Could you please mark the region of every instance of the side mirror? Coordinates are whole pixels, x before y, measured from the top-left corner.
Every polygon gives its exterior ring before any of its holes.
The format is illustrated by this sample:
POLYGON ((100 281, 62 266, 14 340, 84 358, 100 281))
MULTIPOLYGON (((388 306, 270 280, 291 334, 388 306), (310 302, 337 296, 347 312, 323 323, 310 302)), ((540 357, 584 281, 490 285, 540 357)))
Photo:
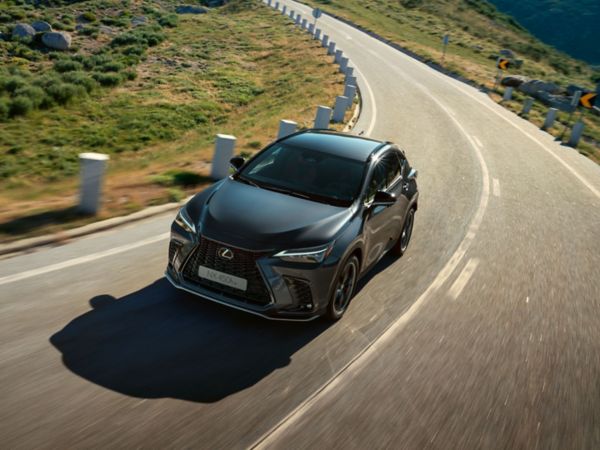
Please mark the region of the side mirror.
POLYGON ((377 191, 375 194, 373 201, 371 206, 388 206, 393 205, 396 201, 396 197, 392 194, 387 192, 381 191, 377 191))
POLYGON ((243 157, 237 156, 238 157, 233 157, 230 161, 230 167, 236 172, 245 164, 245 160, 243 157))
POLYGON ((407 177, 407 180, 413 180, 417 178, 418 176, 418 171, 413 168, 412 168, 409 173, 407 177))

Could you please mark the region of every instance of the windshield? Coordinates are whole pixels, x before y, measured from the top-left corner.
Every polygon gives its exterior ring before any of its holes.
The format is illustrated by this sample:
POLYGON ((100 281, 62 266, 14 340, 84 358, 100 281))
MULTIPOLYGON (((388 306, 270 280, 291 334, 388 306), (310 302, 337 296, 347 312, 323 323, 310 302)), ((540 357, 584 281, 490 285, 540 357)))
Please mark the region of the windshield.
POLYGON ((254 159, 235 177, 240 180, 264 188, 302 197, 306 197, 312 200, 344 206, 349 206, 359 194, 365 163, 315 150, 283 144, 275 144, 254 159))

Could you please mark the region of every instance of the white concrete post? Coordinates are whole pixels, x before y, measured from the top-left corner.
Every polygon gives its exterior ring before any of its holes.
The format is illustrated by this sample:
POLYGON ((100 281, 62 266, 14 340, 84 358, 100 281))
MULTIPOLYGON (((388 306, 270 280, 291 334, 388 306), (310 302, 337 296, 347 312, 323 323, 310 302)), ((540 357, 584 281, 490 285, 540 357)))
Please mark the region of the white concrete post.
POLYGON ((267 3, 267 4, 270 8, 272 5, 272 0, 268 0, 267 3))
POLYGON ((302 27, 304 30, 307 26, 307 19, 305 18, 303 19, 302 20, 302 27))
POLYGON ((354 67, 351 66, 347 66, 345 73, 346 77, 350 77, 354 75, 354 67))
POLYGON ((569 137, 568 145, 575 148, 577 147, 583 133, 584 128, 584 124, 582 120, 578 120, 573 126, 570 138, 569 137))
POLYGON ((289 14, 289 16, 291 20, 295 20, 295 10, 291 10, 289 14))
POLYGON ((559 109, 554 108, 550 108, 545 119, 544 123, 542 127, 542 130, 547 130, 553 127, 555 121, 557 116, 558 110, 559 109))
POLYGON ((277 139, 280 139, 296 132, 297 127, 297 123, 293 121, 287 120, 281 120, 280 122, 279 129, 277 137, 277 139))
POLYGON ((301 22, 302 17, 301 16, 299 13, 296 17, 295 22, 296 25, 299 25, 301 22))
POLYGON ((345 80, 345 84, 348 85, 352 85, 357 86, 357 77, 355 76, 347 76, 345 80))
POLYGON ((314 23, 310 23, 308 27, 308 30, 310 34, 313 34, 314 32, 314 23))
POLYGON ((347 107, 349 108, 352 106, 357 90, 356 86, 352 85, 345 85, 344 92, 343 96, 348 98, 348 103, 347 107))
POLYGON ((513 89, 512 87, 507 87, 504 92, 503 97, 503 101, 508 101, 512 99, 513 89))
POLYGON ((348 98, 344 96, 337 96, 333 113, 333 121, 337 123, 343 122, 345 114, 348 104, 348 98))
POLYGON ((229 164, 230 159, 233 157, 236 140, 234 136, 222 134, 217 134, 212 164, 211 174, 211 178, 215 180, 223 179, 228 176, 229 164))
POLYGON ((340 72, 345 73, 346 73, 346 69, 348 68, 348 62, 350 62, 350 60, 344 56, 343 55, 340 59, 340 72))
POLYGON ((330 55, 334 54, 336 46, 336 43, 334 41, 330 41, 328 45, 328 54, 330 55))
POLYGON ((321 30, 322 29, 318 28, 315 30, 314 37, 316 40, 320 40, 321 34, 321 30))
POLYGON ((287 6, 285 5, 283 5, 282 10, 282 15, 285 15, 287 11, 287 6))
POLYGON ((274 8, 277 10, 279 9, 279 2, 277 1, 276 0, 274 8))
POLYGON ((521 113, 521 115, 525 115, 529 114, 534 102, 534 99, 531 97, 527 97, 525 100, 521 113))
POLYGON ((322 39, 322 43, 323 47, 328 47, 329 41, 329 36, 325 34, 324 34, 322 39))
POLYGON ((81 183, 80 186, 80 192, 79 211, 85 214, 95 215, 100 208, 102 191, 103 178, 109 156, 104 154, 96 153, 79 153, 81 183))
POLYGON ((318 106, 313 127, 319 129, 328 129, 331 118, 332 111, 331 108, 324 106, 318 106))
POLYGON ((334 58, 335 63, 340 63, 341 57, 342 59, 343 51, 339 49, 337 50, 335 50, 335 60, 334 58))

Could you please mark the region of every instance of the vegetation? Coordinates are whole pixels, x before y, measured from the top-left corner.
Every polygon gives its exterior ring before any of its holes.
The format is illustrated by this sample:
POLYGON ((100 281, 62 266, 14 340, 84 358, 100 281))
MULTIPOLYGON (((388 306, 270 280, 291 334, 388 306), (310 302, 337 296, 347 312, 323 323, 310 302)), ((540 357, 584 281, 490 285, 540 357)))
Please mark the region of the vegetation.
POLYGON ((89 220, 72 214, 70 207, 77 201, 78 154, 87 151, 107 153, 110 157, 102 217, 126 213, 145 206, 181 198, 206 183, 216 133, 228 133, 237 136, 236 151, 248 155, 274 139, 280 118, 296 120, 300 126, 311 126, 317 104, 331 104, 343 88, 343 77, 330 62, 324 49, 280 15, 260 5, 257 1, 235 0, 206 14, 172 16, 177 3, 145 0, 135 4, 125 0, 91 0, 75 3, 52 0, 52 6, 22 7, 28 22, 39 17, 75 25, 83 10, 93 10, 97 24, 111 27, 112 34, 100 32, 97 38, 74 32, 74 49, 68 52, 47 52, 32 43, 27 49, 39 56, 37 60, 16 60, 8 50, 15 43, 0 41, 0 65, 3 71, 0 100, 0 182, 0 221, 13 225, 0 228, 0 233, 40 232, 22 223, 36 223, 16 219, 24 214, 39 218, 46 232, 53 228, 48 224, 68 219, 72 225, 89 220), (132 26, 132 18, 144 15, 148 19, 144 25, 132 26), (65 211, 69 214, 46 214, 48 210, 65 211))
MULTIPOLYGON (((445 68, 465 78, 492 89, 496 72, 495 63, 501 49, 509 49, 516 53, 517 58, 524 60, 522 67, 509 73, 516 73, 566 86, 573 83, 593 91, 600 76, 600 71, 594 69, 584 62, 573 58, 540 41, 523 28, 514 18, 500 12, 487 0, 305 0, 308 4, 345 18, 398 44, 420 56, 427 62, 440 64, 442 52, 442 38, 446 33, 450 33, 450 43, 446 57, 445 68)), ((582 145, 580 151, 600 163, 600 117, 588 111, 581 111, 586 125, 584 133, 588 142, 582 145)), ((535 0, 509 3, 516 4, 530 3, 535 0)))

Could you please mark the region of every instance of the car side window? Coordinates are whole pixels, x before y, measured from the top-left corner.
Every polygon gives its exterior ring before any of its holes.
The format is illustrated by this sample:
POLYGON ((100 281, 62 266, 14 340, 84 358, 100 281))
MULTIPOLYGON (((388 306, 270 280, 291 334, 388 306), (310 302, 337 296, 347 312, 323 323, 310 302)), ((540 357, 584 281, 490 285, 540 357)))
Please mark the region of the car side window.
POLYGON ((373 199, 377 191, 381 190, 385 190, 386 184, 386 172, 384 167, 379 161, 374 169, 370 180, 367 188, 367 192, 365 198, 365 203, 370 203, 373 199))

